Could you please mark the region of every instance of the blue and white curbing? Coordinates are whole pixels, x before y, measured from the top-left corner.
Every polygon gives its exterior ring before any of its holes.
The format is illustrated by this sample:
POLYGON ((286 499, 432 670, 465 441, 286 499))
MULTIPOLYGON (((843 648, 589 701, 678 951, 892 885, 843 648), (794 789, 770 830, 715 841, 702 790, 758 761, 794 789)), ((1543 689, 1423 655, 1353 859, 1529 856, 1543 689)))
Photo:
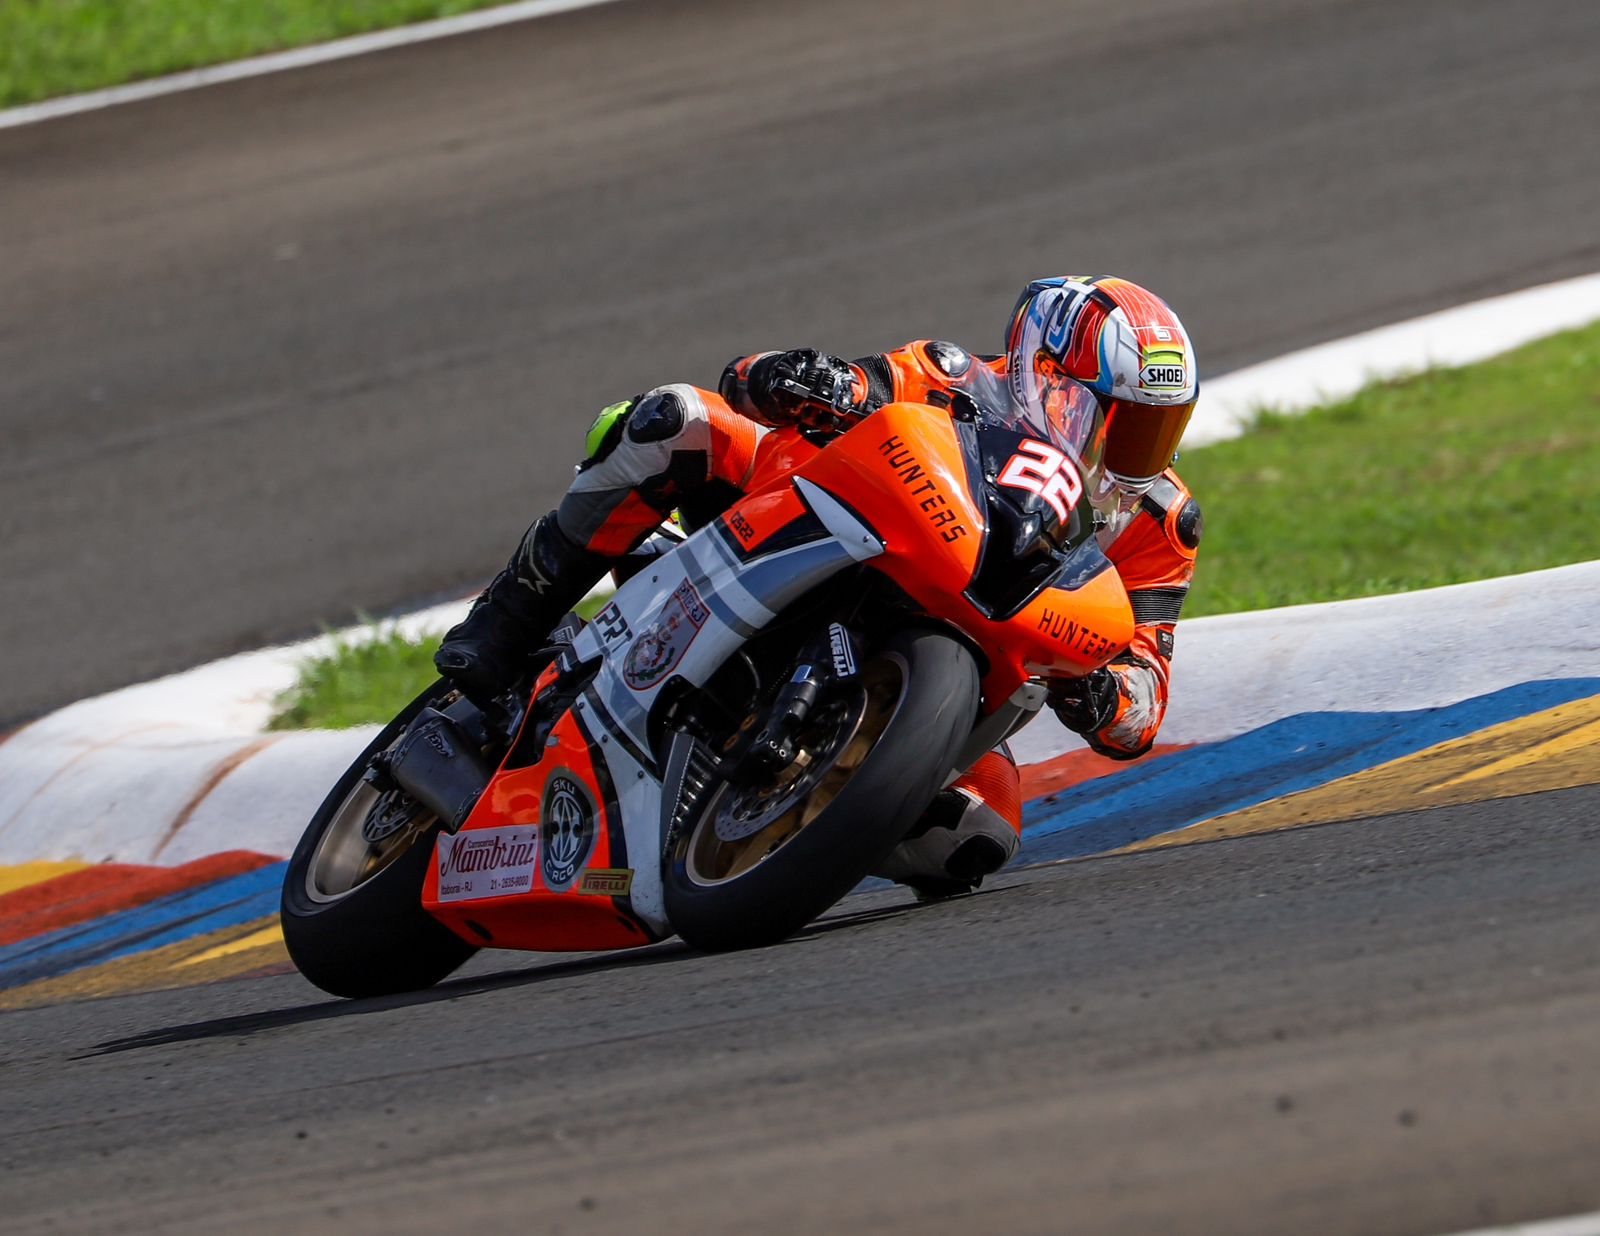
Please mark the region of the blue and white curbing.
MULTIPOLYGON (((325 792, 375 730, 263 732, 275 697, 293 682, 300 662, 341 640, 367 637, 359 630, 239 656, 67 706, 0 741, 0 864, 56 859, 174 864, 232 848, 287 855, 325 792)), ((1310 711, 1387 711, 1440 707, 1522 682, 1600 675, 1600 562, 1419 592, 1186 621, 1181 625, 1165 742, 1191 743, 1223 740, 1293 714, 1310 711)), ((1350 393, 1374 378, 1479 360, 1546 334, 1600 320, 1600 275, 1503 296, 1295 354, 1208 382, 1185 443, 1196 446, 1238 435, 1262 406, 1290 413, 1350 393)), ((1080 745, 1078 739, 1044 716, 1013 744, 1023 762, 1040 761, 1080 745)), ((412 613, 382 626, 411 635, 440 632, 463 615, 466 601, 412 613)))

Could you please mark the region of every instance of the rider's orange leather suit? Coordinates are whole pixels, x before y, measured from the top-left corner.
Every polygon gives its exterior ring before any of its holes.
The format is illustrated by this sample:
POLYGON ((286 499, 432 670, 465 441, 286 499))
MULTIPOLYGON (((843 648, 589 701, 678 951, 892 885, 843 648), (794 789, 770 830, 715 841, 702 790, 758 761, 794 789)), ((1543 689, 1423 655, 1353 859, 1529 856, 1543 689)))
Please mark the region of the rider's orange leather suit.
MULTIPOLYGON (((683 384, 660 388, 650 395, 671 395, 673 416, 615 431, 585 464, 555 513, 562 532, 585 548, 611 557, 626 553, 648 536, 671 510, 701 507, 705 518, 730 504, 761 470, 770 428, 793 422, 776 408, 757 406, 745 383, 751 365, 768 352, 735 359, 724 372, 720 394, 683 384)), ((1201 531, 1200 507, 1170 468, 1136 504, 1126 505, 1112 525, 1101 532, 1102 545, 1130 593, 1137 633, 1129 650, 1110 665, 1120 688, 1116 711, 1108 724, 1084 737, 1095 751, 1114 758, 1131 759, 1150 749, 1166 711, 1175 625, 1191 580, 1201 531)), ((893 351, 853 361, 857 397, 875 406, 902 400, 946 406, 973 365, 984 365, 1003 377, 1005 358, 976 358, 948 342, 916 341, 893 351)))

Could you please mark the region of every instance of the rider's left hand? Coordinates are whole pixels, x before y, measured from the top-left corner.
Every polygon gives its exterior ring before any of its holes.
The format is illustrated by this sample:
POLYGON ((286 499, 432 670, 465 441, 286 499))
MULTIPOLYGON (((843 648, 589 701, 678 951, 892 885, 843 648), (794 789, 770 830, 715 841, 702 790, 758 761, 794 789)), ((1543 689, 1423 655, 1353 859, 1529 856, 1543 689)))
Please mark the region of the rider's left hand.
POLYGON ((1103 666, 1080 678, 1055 680, 1050 687, 1049 702, 1061 724, 1081 734, 1092 734, 1102 729, 1114 719, 1120 698, 1119 684, 1115 675, 1103 666))

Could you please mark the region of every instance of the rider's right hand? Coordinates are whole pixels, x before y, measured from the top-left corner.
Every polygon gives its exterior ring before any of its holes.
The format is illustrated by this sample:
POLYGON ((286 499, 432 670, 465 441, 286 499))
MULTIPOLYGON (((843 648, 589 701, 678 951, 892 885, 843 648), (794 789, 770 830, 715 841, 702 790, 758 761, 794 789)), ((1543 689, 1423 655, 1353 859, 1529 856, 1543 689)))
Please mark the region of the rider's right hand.
POLYGON ((810 347, 768 354, 752 364, 746 381, 752 403, 771 414, 815 428, 833 428, 840 418, 855 412, 855 374, 849 363, 810 347))

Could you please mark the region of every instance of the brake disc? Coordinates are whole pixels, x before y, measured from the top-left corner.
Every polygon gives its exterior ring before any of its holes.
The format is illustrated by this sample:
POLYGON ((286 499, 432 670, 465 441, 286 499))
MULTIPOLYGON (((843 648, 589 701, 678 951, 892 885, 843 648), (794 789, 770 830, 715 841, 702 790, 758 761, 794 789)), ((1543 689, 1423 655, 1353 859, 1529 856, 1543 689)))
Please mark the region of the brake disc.
POLYGON ((370 844, 377 844, 391 837, 411 822, 417 810, 417 805, 399 790, 388 790, 381 794, 364 819, 361 832, 363 839, 370 844))
POLYGON ((865 696, 862 692, 856 699, 830 704, 819 719, 820 742, 803 746, 801 758, 784 771, 776 785, 760 789, 739 789, 722 797, 716 808, 713 829, 718 841, 732 842, 745 840, 778 820, 806 798, 831 768, 839 753, 847 744, 865 707, 865 696), (804 764, 796 771, 803 758, 804 764))

